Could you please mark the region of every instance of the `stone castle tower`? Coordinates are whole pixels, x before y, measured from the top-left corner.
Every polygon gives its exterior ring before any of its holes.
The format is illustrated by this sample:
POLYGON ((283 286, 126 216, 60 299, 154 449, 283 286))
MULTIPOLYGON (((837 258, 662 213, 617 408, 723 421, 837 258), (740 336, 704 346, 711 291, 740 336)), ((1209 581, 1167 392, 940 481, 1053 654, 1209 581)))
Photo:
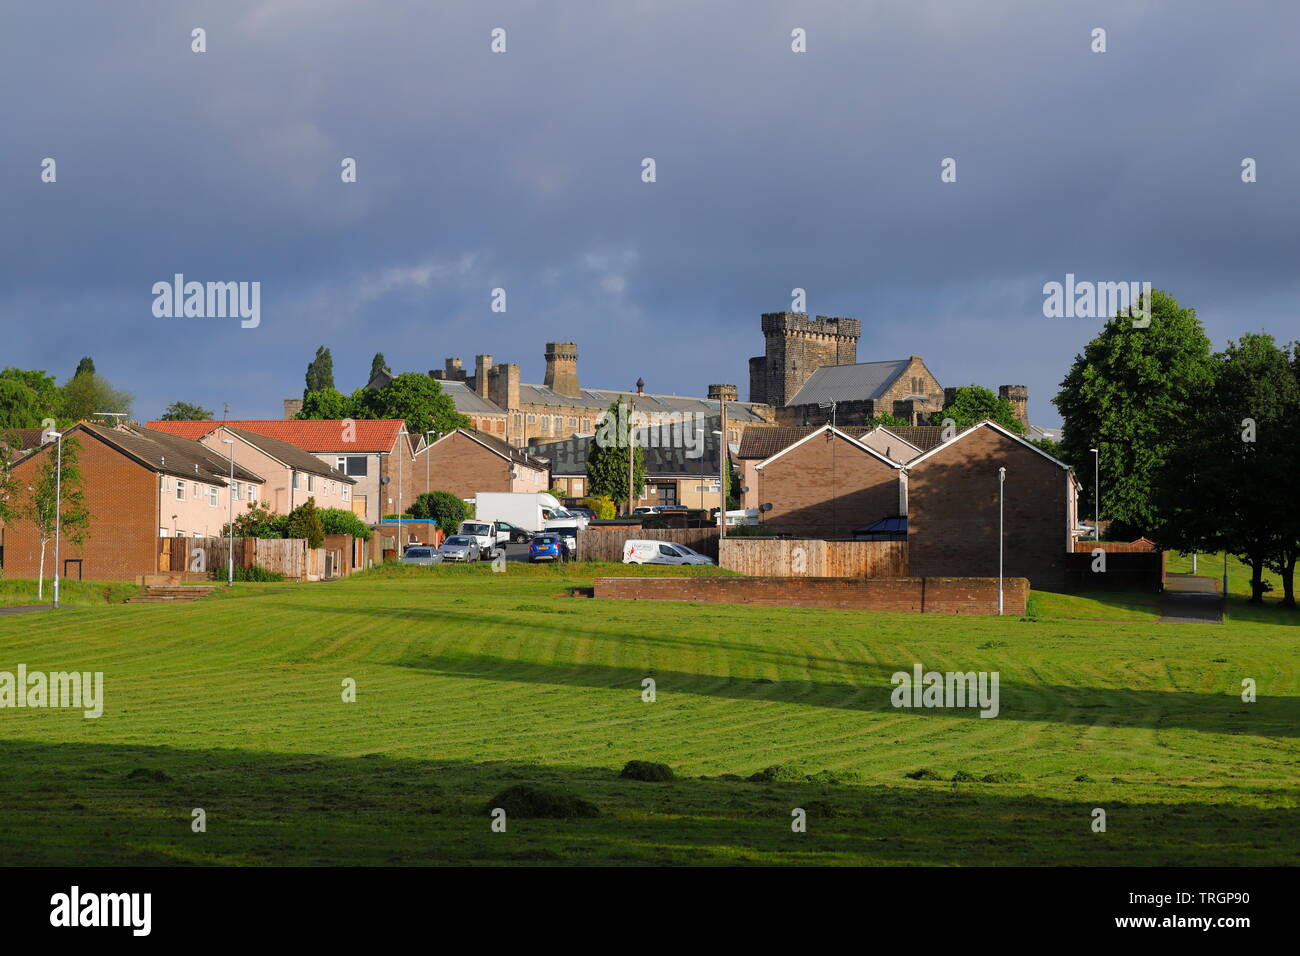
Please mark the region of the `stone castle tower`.
POLYGON ((574 397, 581 395, 578 381, 577 368, 578 353, 576 344, 572 342, 547 342, 545 353, 545 373, 544 384, 559 394, 574 397))
POLYGON ((765 403, 777 408, 786 406, 816 369, 823 366, 853 364, 857 362, 857 346, 861 329, 860 321, 855 319, 818 316, 814 319, 803 313, 779 312, 762 314, 762 323, 766 355, 750 358, 750 402, 765 403))

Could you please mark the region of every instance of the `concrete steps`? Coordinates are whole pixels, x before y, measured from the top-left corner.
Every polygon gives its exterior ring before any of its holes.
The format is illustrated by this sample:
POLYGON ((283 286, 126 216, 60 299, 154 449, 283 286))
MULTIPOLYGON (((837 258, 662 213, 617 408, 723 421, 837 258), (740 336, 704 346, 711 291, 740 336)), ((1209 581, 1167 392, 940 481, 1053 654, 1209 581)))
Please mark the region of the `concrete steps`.
POLYGON ((151 585, 145 587, 144 594, 127 598, 126 603, 192 602, 207 596, 214 590, 214 586, 190 585, 151 585))

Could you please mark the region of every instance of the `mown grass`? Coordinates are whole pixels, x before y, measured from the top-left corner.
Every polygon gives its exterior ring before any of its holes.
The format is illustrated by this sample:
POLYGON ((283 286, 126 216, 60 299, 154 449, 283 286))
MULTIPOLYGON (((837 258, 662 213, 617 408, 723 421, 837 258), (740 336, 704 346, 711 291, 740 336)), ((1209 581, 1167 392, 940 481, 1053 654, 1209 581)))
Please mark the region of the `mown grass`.
MULTIPOLYGON (((1265 570, 1262 577, 1273 589, 1264 595, 1263 604, 1250 604, 1251 569, 1234 557, 1228 556, 1228 598, 1224 615, 1228 621, 1246 623, 1279 624, 1300 627, 1300 610, 1281 608, 1282 584, 1280 576, 1265 570)), ((1221 582, 1223 575, 1223 554, 1198 554, 1196 575, 1221 582)), ((1192 558, 1169 551, 1166 556, 1166 570, 1171 573, 1192 573, 1192 558)))
MULTIPOLYGON (((82 581, 63 578, 60 582, 60 604, 68 606, 87 606, 123 603, 130 596, 141 593, 142 589, 133 583, 109 581, 82 581)), ((38 585, 35 579, 0 579, 0 607, 46 604, 52 602, 52 579, 44 581, 44 595, 38 597, 38 585)))
MULTIPOLYGON (((0 668, 103 670, 106 708, 98 721, 69 710, 0 710, 0 859, 11 864, 125 863, 358 864, 698 863, 1216 865, 1300 863, 1295 822, 1300 698, 1293 631, 1268 624, 1166 625, 1114 618, 1114 606, 1096 604, 1096 620, 925 617, 811 609, 593 600, 566 596, 606 568, 511 565, 503 575, 481 568, 385 568, 327 585, 237 585, 232 595, 190 604, 72 608, 63 614, 0 618, 0 668), (917 663, 936 670, 997 670, 1001 677, 1001 714, 984 720, 973 710, 909 710, 890 707, 891 674, 917 663), (506 833, 491 833, 485 805, 515 783, 561 790, 596 804, 600 817, 568 820, 511 819, 506 833), (628 759, 667 763, 677 779, 656 784, 618 777, 628 759), (808 833, 790 831, 793 808, 809 810, 808 833), (1107 809, 1107 833, 1091 832, 1093 808, 1107 809), (191 810, 206 810, 207 833, 191 832, 191 810), (1257 703, 1239 699, 1246 676, 1258 683, 1257 703), (757 783, 744 779, 775 764, 788 768, 757 783), (356 680, 357 702, 341 701, 343 680, 356 680), (656 681, 656 702, 641 700, 646 677, 656 681), (909 779, 924 767, 939 779, 909 779)), ((653 573, 698 574, 708 569, 660 568, 653 573)))

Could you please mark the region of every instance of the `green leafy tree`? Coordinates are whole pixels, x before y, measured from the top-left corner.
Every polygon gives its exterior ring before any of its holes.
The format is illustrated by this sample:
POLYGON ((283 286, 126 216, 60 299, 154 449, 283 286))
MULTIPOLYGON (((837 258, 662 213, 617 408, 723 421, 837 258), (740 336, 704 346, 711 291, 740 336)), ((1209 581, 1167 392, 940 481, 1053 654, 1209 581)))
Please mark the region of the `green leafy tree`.
POLYGON ((333 508, 327 508, 318 510, 323 530, 325 535, 346 534, 365 540, 370 540, 372 536, 371 529, 354 513, 345 509, 333 508))
POLYGON ((213 412, 198 405, 180 401, 170 404, 159 420, 168 421, 206 421, 213 420, 214 416, 213 412))
POLYGON ((325 534, 321 517, 313 495, 303 504, 295 508, 289 513, 284 537, 305 539, 309 548, 318 548, 322 545, 325 534))
POLYGON ((96 419, 100 412, 117 412, 130 416, 133 397, 130 393, 115 388, 106 380, 91 372, 85 372, 73 376, 62 388, 61 418, 67 422, 74 423, 87 419, 96 419))
POLYGON ((1015 409, 1009 400, 998 396, 991 389, 972 384, 957 389, 942 411, 930 414, 931 425, 941 425, 945 419, 951 418, 959 428, 972 426, 987 419, 991 420, 1018 435, 1024 434, 1026 427, 1016 418, 1015 409))
POLYGON ((905 427, 910 426, 910 422, 899 417, 887 414, 881 414, 864 421, 863 425, 868 428, 881 427, 905 427))
POLYGON ((39 427, 42 423, 43 411, 40 401, 36 393, 24 383, 15 379, 0 378, 0 429, 39 427))
MULTIPOLYGON (((38 411, 35 421, 28 425, 13 427, 38 427, 45 418, 59 419, 61 395, 55 378, 40 370, 26 370, 8 366, 0 374, 0 382, 9 381, 24 385, 35 394, 38 411)), ((0 415, 3 415, 4 401, 0 399, 0 415)))
MULTIPOLYGON (((1214 367, 1209 340, 1193 308, 1184 308, 1169 294, 1157 289, 1151 294, 1149 328, 1134 328, 1132 318, 1121 315, 1111 319, 1075 359, 1054 401, 1064 420, 1062 444, 1066 463, 1092 462, 1091 448, 1100 448, 1101 516, 1119 521, 1129 533, 1146 533, 1157 524, 1158 516, 1152 496, 1153 473, 1161 467, 1185 421, 1199 414, 1200 403, 1214 382, 1214 367)), ((1078 468, 1086 500, 1093 498, 1093 469, 1078 468)))
POLYGON ((598 426, 597 433, 591 444, 587 462, 587 486, 590 494, 607 497, 615 501, 627 501, 627 512, 631 512, 634 503, 629 498, 629 447, 631 448, 633 477, 632 482, 634 494, 644 487, 645 479, 644 450, 629 440, 629 433, 635 433, 631 410, 619 400, 610 405, 598 426))
POLYGON ((467 503, 452 493, 441 491, 434 491, 419 494, 406 513, 410 517, 434 522, 446 534, 454 534, 461 523, 470 517, 470 509, 467 503))
POLYGON ((1226 550, 1251 568, 1252 603, 1261 603, 1268 586, 1262 575, 1266 566, 1284 574, 1285 604, 1294 606, 1294 555, 1287 542, 1288 505, 1285 487, 1294 485, 1295 451, 1288 441, 1288 425, 1300 411, 1300 390, 1291 371, 1290 356, 1267 334, 1248 334, 1215 357, 1214 382, 1202 395, 1196 414, 1183 421, 1160 466, 1153 473, 1153 497, 1160 519, 1155 531, 1162 545, 1185 552, 1200 550, 1226 550))
POLYGON ((301 410, 295 414, 295 419, 334 420, 362 417, 355 414, 355 404, 352 396, 346 396, 331 387, 307 392, 304 396, 301 410))
POLYGON ((375 419, 400 419, 405 421, 409 432, 418 435, 428 431, 435 431, 439 437, 459 427, 468 427, 469 419, 457 412, 452 398, 443 392, 438 382, 426 375, 415 373, 400 374, 383 388, 363 390, 364 407, 353 417, 375 419))
POLYGON ((376 353, 373 358, 370 370, 370 375, 367 382, 371 380, 382 371, 388 372, 388 367, 385 359, 382 353, 376 353))
POLYGON ((321 345, 317 350, 313 361, 308 365, 306 373, 306 387, 304 393, 304 399, 309 393, 326 389, 335 389, 332 355, 329 349, 321 345))
MULTIPOLYGON (((262 503, 249 503, 247 509, 235 518, 233 524, 235 537, 247 537, 267 539, 288 538, 288 516, 273 513, 262 503)), ((222 531, 223 537, 230 534, 231 524, 226 524, 222 531)))
POLYGON ((78 364, 74 373, 74 377, 85 374, 94 375, 96 372, 95 365, 91 357, 87 356, 80 359, 78 364))
POLYGON ((46 444, 38 472, 19 515, 33 523, 40 545, 38 580, 38 598, 43 598, 44 567, 47 547, 54 538, 57 523, 60 536, 77 545, 83 543, 89 532, 91 516, 85 502, 84 486, 79 467, 80 444, 75 437, 62 439, 61 467, 56 443, 46 444))

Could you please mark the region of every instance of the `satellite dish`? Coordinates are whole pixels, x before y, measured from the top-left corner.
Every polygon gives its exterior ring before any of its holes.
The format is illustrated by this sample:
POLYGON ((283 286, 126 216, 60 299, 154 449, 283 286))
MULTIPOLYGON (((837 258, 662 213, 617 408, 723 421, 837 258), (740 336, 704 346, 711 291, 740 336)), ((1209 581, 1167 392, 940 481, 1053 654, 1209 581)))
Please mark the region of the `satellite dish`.
POLYGON ((764 503, 760 505, 758 510, 762 513, 765 513, 771 511, 773 507, 772 503, 764 503))
POLYGON ((380 480, 381 485, 385 485, 391 482, 391 476, 383 476, 380 480))

